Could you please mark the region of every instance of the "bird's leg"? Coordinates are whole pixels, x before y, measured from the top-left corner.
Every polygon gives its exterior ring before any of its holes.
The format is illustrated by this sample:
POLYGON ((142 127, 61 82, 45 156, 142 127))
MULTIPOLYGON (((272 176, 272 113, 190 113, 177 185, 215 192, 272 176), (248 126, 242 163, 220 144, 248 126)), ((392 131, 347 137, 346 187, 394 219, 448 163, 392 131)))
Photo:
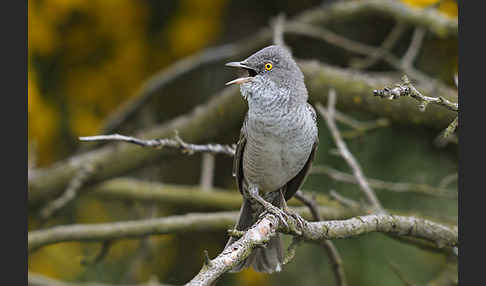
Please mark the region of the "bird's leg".
POLYGON ((277 216, 287 229, 290 229, 286 219, 290 216, 277 207, 268 202, 260 196, 259 192, 258 187, 254 186, 249 186, 248 191, 248 195, 263 206, 266 212, 268 212, 277 216))
POLYGON ((281 197, 282 207, 283 211, 294 218, 297 222, 299 226, 300 230, 304 231, 304 227, 307 222, 307 221, 298 214, 291 210, 288 206, 284 195, 285 189, 286 188, 281 188, 279 192, 281 197))

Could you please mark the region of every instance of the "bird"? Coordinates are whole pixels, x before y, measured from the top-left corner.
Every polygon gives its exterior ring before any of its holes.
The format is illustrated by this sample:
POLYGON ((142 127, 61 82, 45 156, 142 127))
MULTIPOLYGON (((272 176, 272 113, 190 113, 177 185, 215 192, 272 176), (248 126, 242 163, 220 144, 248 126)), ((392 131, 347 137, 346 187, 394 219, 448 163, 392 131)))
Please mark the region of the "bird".
MULTIPOLYGON (((247 70, 248 75, 229 82, 225 85, 239 85, 241 95, 248 102, 248 107, 237 144, 233 164, 233 173, 238 189, 244 197, 235 229, 241 231, 246 230, 256 222, 263 213, 273 213, 287 228, 286 217, 291 216, 297 219, 301 227, 305 220, 288 208, 286 203, 300 188, 307 176, 315 156, 319 140, 315 109, 308 102, 308 94, 304 81, 304 75, 293 58, 291 52, 284 46, 272 45, 261 49, 242 61, 226 63, 226 66, 247 70)), ((267 242, 265 247, 255 248, 249 256, 232 268, 230 272, 238 272, 250 266, 258 272, 272 273, 281 271, 283 262, 282 243, 278 233, 267 242)), ((228 239, 225 249, 239 238, 233 236, 228 239)))

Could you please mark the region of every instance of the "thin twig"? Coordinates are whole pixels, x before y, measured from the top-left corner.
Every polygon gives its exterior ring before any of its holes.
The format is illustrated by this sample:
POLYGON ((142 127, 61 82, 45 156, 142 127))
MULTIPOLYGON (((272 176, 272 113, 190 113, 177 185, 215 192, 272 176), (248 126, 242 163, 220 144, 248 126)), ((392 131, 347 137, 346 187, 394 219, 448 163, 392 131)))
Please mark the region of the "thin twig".
POLYGON ((413 78, 417 80, 431 88, 438 85, 442 86, 441 83, 411 66, 404 65, 401 60, 389 52, 381 49, 348 39, 342 36, 336 34, 324 28, 301 23, 290 23, 285 26, 285 31, 292 33, 311 37, 322 40, 348 51, 363 55, 370 56, 377 54, 381 54, 383 60, 389 64, 394 68, 409 75, 413 78))
POLYGON ((117 134, 110 135, 106 135, 83 137, 79 137, 80 141, 88 142, 99 141, 118 141, 130 143, 146 147, 161 148, 166 147, 179 149, 183 152, 188 154, 201 153, 224 154, 230 156, 234 156, 235 150, 235 146, 215 144, 199 145, 187 143, 185 142, 176 134, 173 139, 155 139, 147 140, 139 139, 134 137, 117 134))
POLYGON ((415 60, 419 52, 422 45, 423 40, 425 37, 427 30, 422 27, 417 27, 414 31, 410 45, 406 52, 402 58, 402 66, 406 69, 412 67, 415 60))
POLYGON ((213 154, 207 153, 203 153, 201 161, 201 170, 200 181, 201 189, 206 192, 211 190, 213 186, 214 173, 215 165, 215 158, 213 154))
POLYGON ((458 103, 452 102, 441 96, 437 97, 433 97, 425 96, 415 88, 406 75, 402 76, 402 83, 396 84, 393 88, 387 87, 373 91, 374 95, 382 98, 386 98, 392 100, 397 99, 403 96, 408 96, 413 98, 419 102, 419 110, 424 111, 427 105, 431 103, 439 105, 444 107, 452 111, 458 112, 459 108, 458 103))
MULTIPOLYGON (((131 261, 123 277, 122 282, 128 283, 134 281, 138 271, 143 267, 145 262, 150 259, 155 252, 155 246, 153 241, 151 241, 150 237, 147 235, 140 240, 139 247, 136 252, 131 261)), ((153 203, 152 204, 147 215, 145 213, 138 215, 141 217, 146 218, 144 219, 156 218, 158 212, 158 208, 157 204, 153 203)))
POLYGON ((96 264, 103 260, 109 252, 110 249, 113 244, 113 240, 106 240, 104 241, 103 242, 101 248, 95 257, 91 259, 83 259, 81 262, 82 265, 95 264, 96 264))
POLYGON ((295 256, 297 248, 303 241, 299 236, 294 236, 291 243, 288 248, 284 258, 283 259, 283 263, 281 264, 285 265, 292 261, 295 256))
POLYGON ((458 177, 458 173, 453 173, 444 177, 440 182, 438 186, 439 189, 445 189, 451 184, 455 181, 457 181, 458 177))
POLYGON ((347 147, 340 134, 335 123, 334 118, 334 114, 336 98, 336 92, 332 89, 330 89, 328 97, 328 106, 327 111, 319 102, 316 106, 319 112, 326 120, 326 122, 334 140, 339 150, 341 155, 350 167, 359 184, 360 188, 365 195, 368 201, 377 212, 384 212, 384 210, 375 194, 376 193, 372 190, 364 176, 358 163, 347 147))
POLYGON ((330 196, 337 201, 343 205, 349 207, 347 208, 356 209, 364 209, 362 210, 368 209, 366 208, 368 207, 364 206, 358 202, 343 196, 335 191, 333 190, 330 191, 330 196))
MULTIPOLYGON (((424 184, 420 184, 401 182, 388 182, 372 178, 367 178, 369 184, 372 188, 386 190, 399 193, 404 192, 411 192, 423 194, 437 197, 456 198, 456 195, 449 195, 444 192, 446 192, 445 188, 440 187, 436 187, 424 184)), ((316 165, 311 168, 310 174, 323 174, 334 180, 347 183, 358 184, 356 177, 350 174, 337 170, 325 165, 316 165)))
POLYGON ((318 211, 318 205, 315 199, 316 198, 309 198, 300 190, 299 190, 295 193, 294 197, 300 201, 305 205, 308 207, 311 212, 314 221, 319 221, 322 219, 321 218, 318 211))
POLYGON ((383 41, 379 48, 370 55, 363 59, 357 59, 352 61, 351 64, 352 67, 358 69, 366 69, 374 65, 388 53, 390 53, 391 49, 393 48, 405 31, 407 26, 405 23, 400 21, 396 23, 392 30, 383 41))
POLYGON ((45 206, 41 210, 39 214, 41 220, 45 221, 76 198, 78 191, 90 178, 94 173, 96 169, 95 164, 90 163, 86 163, 72 179, 63 194, 54 200, 50 202, 45 206))
MULTIPOLYGON (((319 244, 324 247, 331 262, 333 270, 335 275, 336 285, 342 286, 346 286, 347 284, 343 265, 341 257, 337 249, 333 243, 329 240, 319 241, 319 244)), ((322 217, 320 217, 315 199, 309 198, 299 189, 294 196, 307 206, 310 210, 313 216, 314 221, 320 221, 322 217)))
POLYGON ((273 29, 273 43, 276 45, 280 45, 280 46, 288 48, 285 43, 284 38, 285 15, 286 14, 281 13, 272 21, 271 25, 273 29))
POLYGON ((329 240, 322 240, 319 244, 323 246, 325 249, 331 262, 333 270, 335 274, 336 285, 345 286, 347 285, 347 283, 343 265, 341 257, 335 245, 329 240))
MULTIPOLYGON (((28 236, 28 246, 29 252, 40 247, 56 243, 72 241, 100 241, 127 238, 136 238, 148 235, 168 234, 181 233, 190 231, 194 232, 227 229, 233 225, 237 218, 238 212, 197 213, 142 220, 95 224, 85 224, 58 226, 43 230, 29 231, 28 236)), ((302 237, 307 240, 336 239, 353 237, 372 232, 381 232, 415 237, 424 239, 435 243, 438 248, 458 246, 457 227, 450 227, 428 220, 411 216, 371 215, 366 215, 343 220, 334 220, 314 222, 308 222, 303 228, 302 237)), ((288 234, 299 235, 295 232, 290 232, 280 221, 271 227, 288 234)), ((307 207, 294 208, 297 213, 309 217, 309 212, 307 207)), ((290 225, 297 225, 297 221, 290 215, 287 219, 290 225)), ((270 214, 264 218, 277 221, 274 215, 270 214)))

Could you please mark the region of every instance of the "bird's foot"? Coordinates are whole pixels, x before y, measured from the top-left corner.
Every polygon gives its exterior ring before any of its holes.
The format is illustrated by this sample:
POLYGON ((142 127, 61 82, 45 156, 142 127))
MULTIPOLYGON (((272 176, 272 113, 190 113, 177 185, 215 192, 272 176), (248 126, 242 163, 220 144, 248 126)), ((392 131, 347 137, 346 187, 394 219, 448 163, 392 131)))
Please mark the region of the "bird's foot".
POLYGON ((287 221, 290 219, 289 215, 282 210, 275 206, 269 203, 264 205, 265 211, 264 210, 261 214, 261 216, 263 216, 269 213, 277 217, 280 221, 285 227, 286 229, 291 230, 287 221))
POLYGON ((289 216, 293 218, 294 218, 297 223, 298 227, 298 228, 297 232, 294 228, 294 231, 300 235, 301 235, 304 230, 306 225, 307 225, 307 221, 301 216, 297 213, 285 206, 283 209, 284 212, 289 216))

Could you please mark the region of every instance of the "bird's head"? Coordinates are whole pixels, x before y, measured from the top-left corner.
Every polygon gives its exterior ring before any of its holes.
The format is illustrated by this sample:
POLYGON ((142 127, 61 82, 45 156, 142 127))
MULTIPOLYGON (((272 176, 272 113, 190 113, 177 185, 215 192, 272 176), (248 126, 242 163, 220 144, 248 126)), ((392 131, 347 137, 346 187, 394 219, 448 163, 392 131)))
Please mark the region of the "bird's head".
POLYGON ((296 90, 305 89, 304 82, 304 76, 290 53, 286 48, 277 45, 273 45, 264 48, 253 54, 243 61, 226 63, 227 66, 240 68, 247 71, 247 75, 228 82, 225 85, 240 84, 242 92, 246 90, 254 90, 262 87, 267 87, 271 86, 280 89, 285 89, 296 90))

